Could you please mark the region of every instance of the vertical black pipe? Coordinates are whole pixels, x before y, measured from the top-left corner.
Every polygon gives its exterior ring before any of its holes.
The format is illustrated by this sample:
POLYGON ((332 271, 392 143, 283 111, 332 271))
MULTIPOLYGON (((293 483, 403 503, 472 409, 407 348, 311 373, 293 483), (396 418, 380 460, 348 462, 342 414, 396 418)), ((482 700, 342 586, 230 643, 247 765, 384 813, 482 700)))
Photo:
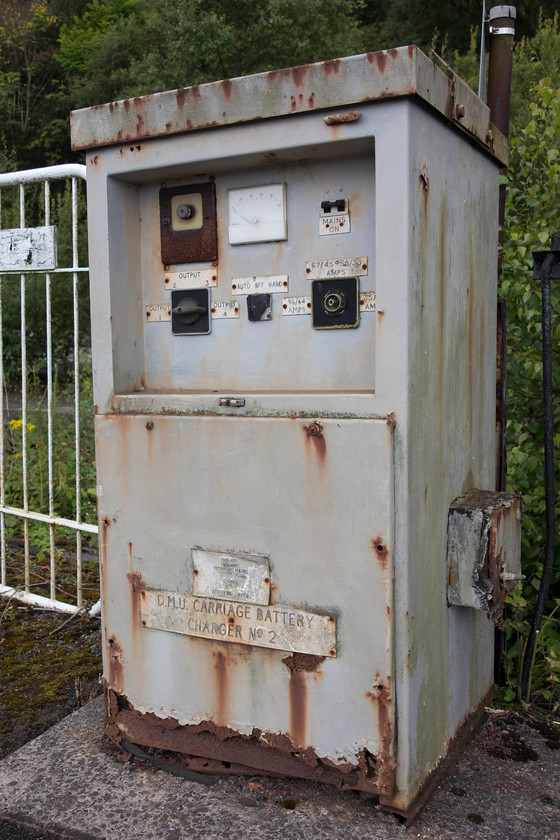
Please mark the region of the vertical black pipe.
MULTIPOLYGON (((490 109, 492 123, 508 138, 509 131, 511 87, 516 10, 514 6, 494 6, 489 12, 490 40, 487 103, 490 109)), ((506 406, 505 393, 507 349, 506 342, 506 302, 498 301, 497 343, 496 394, 496 435, 497 443, 496 490, 505 491, 506 475, 506 406)), ((499 202, 498 209, 499 217, 498 240, 499 245, 498 278, 500 273, 505 211, 505 183, 499 187, 499 202)), ((505 174, 506 169, 502 169, 500 174, 505 174)))

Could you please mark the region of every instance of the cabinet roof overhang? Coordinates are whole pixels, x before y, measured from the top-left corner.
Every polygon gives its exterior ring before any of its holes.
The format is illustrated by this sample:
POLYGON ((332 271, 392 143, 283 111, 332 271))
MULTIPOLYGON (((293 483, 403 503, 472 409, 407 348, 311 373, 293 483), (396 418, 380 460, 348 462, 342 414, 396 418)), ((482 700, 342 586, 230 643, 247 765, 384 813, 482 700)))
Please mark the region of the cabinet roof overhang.
POLYGON ((456 74, 448 76, 414 45, 314 63, 136 97, 74 111, 71 115, 72 149, 76 151, 158 138, 205 129, 316 111, 356 107, 377 101, 407 97, 418 98, 466 135, 503 165, 508 164, 507 140, 491 122, 489 107, 456 74))

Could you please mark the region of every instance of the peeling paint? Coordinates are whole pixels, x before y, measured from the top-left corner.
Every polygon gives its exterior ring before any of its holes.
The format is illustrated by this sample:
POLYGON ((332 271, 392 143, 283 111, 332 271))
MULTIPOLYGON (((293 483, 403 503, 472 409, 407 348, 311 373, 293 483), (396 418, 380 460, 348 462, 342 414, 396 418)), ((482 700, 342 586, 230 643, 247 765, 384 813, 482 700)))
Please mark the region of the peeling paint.
MULTIPOLYGON (((105 733, 118 746, 122 738, 134 744, 174 751, 189 756, 219 761, 224 774, 230 773, 252 775, 264 772, 276 776, 313 779, 346 790, 357 790, 390 796, 394 787, 394 774, 392 767, 384 768, 381 759, 364 747, 356 753, 354 762, 338 761, 319 755, 310 747, 303 747, 290 734, 267 732, 255 729, 248 735, 242 735, 228 727, 219 725, 212 721, 204 721, 191 725, 182 725, 172 718, 161 719, 151 712, 142 713, 137 711, 124 696, 116 694, 109 685, 105 697, 105 733)), ((294 696, 301 703, 300 691, 306 675, 303 671, 292 675, 303 682, 295 682, 294 696)), ((299 739, 303 731, 304 719, 299 710, 293 722, 299 739)), ((217 772, 216 763, 196 768, 203 772, 217 772)))

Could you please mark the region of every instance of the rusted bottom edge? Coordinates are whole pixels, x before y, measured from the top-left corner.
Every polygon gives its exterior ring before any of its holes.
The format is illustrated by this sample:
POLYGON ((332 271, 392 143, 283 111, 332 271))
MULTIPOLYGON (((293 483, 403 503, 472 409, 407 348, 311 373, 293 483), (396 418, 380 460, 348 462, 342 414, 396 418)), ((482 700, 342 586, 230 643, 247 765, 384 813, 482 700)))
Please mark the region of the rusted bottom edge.
POLYGON ((394 784, 394 765, 389 766, 365 749, 356 756, 357 764, 336 764, 328 759, 317 756, 313 748, 297 749, 288 736, 254 730, 251 735, 241 735, 232 730, 207 720, 196 725, 182 725, 172 718, 161 719, 154 714, 137 712, 124 695, 118 694, 111 689, 105 689, 105 731, 108 737, 122 749, 122 739, 138 746, 155 748, 178 754, 184 766, 193 771, 218 775, 262 775, 308 779, 333 785, 343 790, 354 790, 387 796, 391 794, 394 784))
POLYGON ((407 827, 411 825, 433 794, 435 789, 457 760, 467 744, 474 736, 480 727, 483 720, 486 708, 492 704, 493 692, 492 687, 483 697, 476 708, 467 716, 453 737, 449 742, 446 754, 431 772, 408 807, 403 809, 392 803, 392 798, 381 795, 380 800, 381 809, 394 814, 402 819, 406 823, 407 827))

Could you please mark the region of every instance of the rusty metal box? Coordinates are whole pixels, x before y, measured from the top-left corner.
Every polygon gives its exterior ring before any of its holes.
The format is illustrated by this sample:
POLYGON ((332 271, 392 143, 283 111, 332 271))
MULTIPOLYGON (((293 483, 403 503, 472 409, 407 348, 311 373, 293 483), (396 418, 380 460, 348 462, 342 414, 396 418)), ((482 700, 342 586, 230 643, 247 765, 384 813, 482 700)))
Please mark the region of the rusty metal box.
POLYGON ((413 46, 163 93, 73 113, 73 149, 87 151, 94 378, 108 734, 116 740, 177 750, 191 768, 213 772, 268 772, 317 779, 379 795, 382 805, 408 814, 447 750, 487 700, 492 684, 493 626, 482 611, 447 604, 447 520, 451 500, 476 487, 492 489, 495 471, 494 413, 498 176, 507 156, 504 138, 490 125, 488 108, 458 79, 450 80, 413 46), (203 315, 212 329, 189 329, 203 315), (172 331, 171 316, 188 327, 172 331))

